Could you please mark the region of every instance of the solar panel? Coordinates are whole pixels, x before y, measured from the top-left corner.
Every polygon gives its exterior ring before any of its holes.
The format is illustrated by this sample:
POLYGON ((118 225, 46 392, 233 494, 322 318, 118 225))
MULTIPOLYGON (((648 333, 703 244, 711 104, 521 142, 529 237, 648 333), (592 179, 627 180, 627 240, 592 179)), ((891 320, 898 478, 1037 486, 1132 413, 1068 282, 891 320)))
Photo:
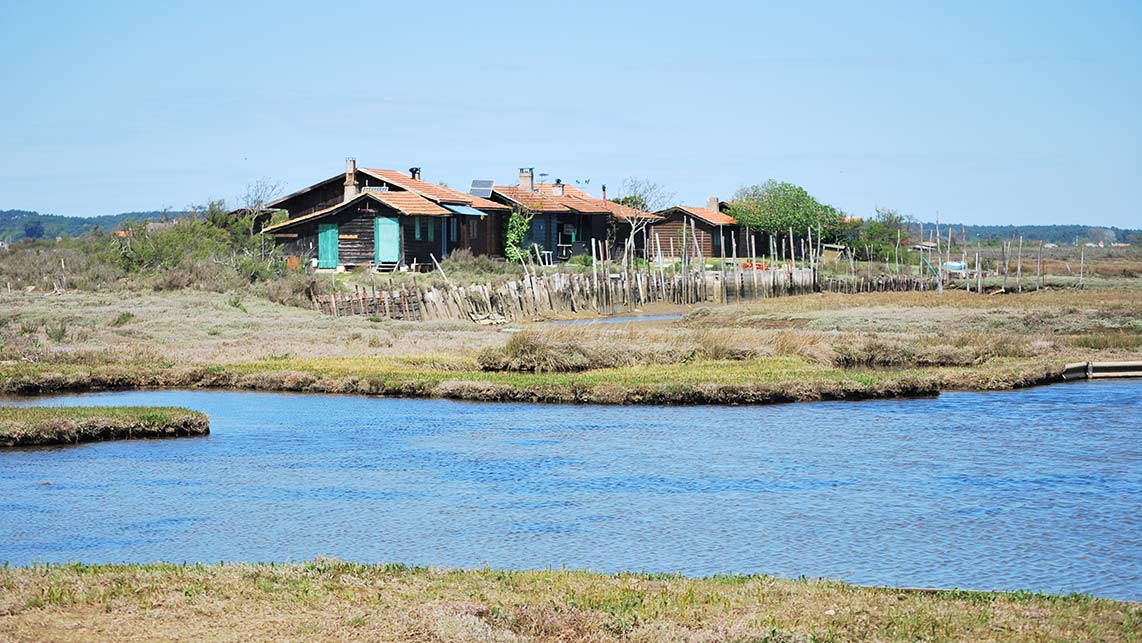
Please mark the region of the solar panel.
POLYGON ((494 183, 492 180, 472 180, 469 192, 471 195, 486 199, 491 197, 492 193, 492 187, 494 183))

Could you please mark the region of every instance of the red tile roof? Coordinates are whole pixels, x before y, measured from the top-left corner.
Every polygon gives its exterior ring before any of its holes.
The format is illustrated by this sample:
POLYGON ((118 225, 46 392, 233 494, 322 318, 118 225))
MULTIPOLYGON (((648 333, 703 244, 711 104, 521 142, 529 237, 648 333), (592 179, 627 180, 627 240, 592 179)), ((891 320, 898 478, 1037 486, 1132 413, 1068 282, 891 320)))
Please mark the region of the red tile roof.
POLYGON ((381 169, 361 168, 360 171, 405 190, 419 194, 433 201, 441 203, 467 205, 482 210, 503 210, 508 208, 504 205, 450 188, 411 178, 406 174, 393 170, 381 169))
POLYGON ((563 203, 561 199, 554 196, 540 192, 528 192, 517 186, 494 186, 493 191, 513 202, 535 211, 550 212, 567 212, 571 211, 569 207, 563 203))
POLYGON ((367 192, 372 196, 386 205, 404 214, 412 216, 447 216, 452 214, 450 211, 418 194, 411 192, 387 191, 389 192, 367 192))
POLYGON ((494 186, 493 190, 502 196, 529 209, 544 212, 576 212, 586 214, 610 214, 618 219, 641 218, 655 219, 660 217, 654 214, 645 212, 616 203, 593 197, 586 192, 576 187, 563 184, 563 195, 557 194, 557 189, 554 184, 536 183, 533 192, 529 193, 518 186, 494 186))
POLYGON ((447 216, 453 214, 444 208, 412 192, 401 192, 391 191, 382 193, 374 192, 363 192, 352 199, 327 208, 285 221, 275 225, 264 228, 262 232, 272 232, 293 226, 297 224, 322 218, 339 212, 351 205, 360 201, 368 199, 375 200, 402 214, 413 216, 447 216))
POLYGON ((664 218, 658 214, 646 212, 634 208, 606 200, 605 204, 612 216, 619 220, 637 219, 658 220, 664 218))
POLYGON ((658 214, 662 214, 669 213, 674 210, 681 211, 689 215, 702 220, 713 225, 736 225, 737 221, 730 215, 700 207, 682 206, 676 206, 659 212, 658 214))

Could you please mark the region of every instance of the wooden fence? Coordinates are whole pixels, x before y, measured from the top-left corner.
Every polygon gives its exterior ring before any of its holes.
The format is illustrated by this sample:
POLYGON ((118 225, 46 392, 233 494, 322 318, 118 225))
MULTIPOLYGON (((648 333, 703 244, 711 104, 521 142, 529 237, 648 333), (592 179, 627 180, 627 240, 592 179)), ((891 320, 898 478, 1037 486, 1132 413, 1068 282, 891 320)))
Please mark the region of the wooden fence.
POLYGON ((480 323, 501 323, 513 320, 540 318, 569 313, 619 314, 653 303, 671 303, 683 305, 732 303, 820 291, 855 292, 933 289, 933 284, 917 277, 843 278, 818 279, 815 269, 788 266, 778 268, 695 271, 691 274, 669 274, 664 270, 645 269, 611 273, 539 272, 497 285, 488 283, 434 288, 390 288, 374 290, 358 287, 351 293, 337 293, 313 298, 314 308, 334 316, 364 315, 403 320, 468 320, 480 323))

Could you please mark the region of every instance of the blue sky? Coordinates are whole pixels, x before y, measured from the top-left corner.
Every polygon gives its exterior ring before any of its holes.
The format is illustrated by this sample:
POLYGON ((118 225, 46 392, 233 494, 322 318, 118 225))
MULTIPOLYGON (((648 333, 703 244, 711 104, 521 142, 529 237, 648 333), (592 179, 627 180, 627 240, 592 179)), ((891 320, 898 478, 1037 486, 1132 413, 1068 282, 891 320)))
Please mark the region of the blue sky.
POLYGON ((658 181, 691 205, 771 177, 800 184, 821 200, 862 216, 883 205, 921 218, 970 223, 1083 223, 1142 227, 1137 187, 1142 174, 1142 2, 766 3, 581 2, 572 4, 343 1, 320 4, 277 2, 4 3, 0 10, 0 207, 82 215, 183 206, 216 197, 232 199, 258 177, 281 180, 290 191, 340 172, 347 155, 366 167, 423 168, 425 178, 465 189, 474 177, 512 183, 521 165, 570 182, 590 178, 592 191, 605 182, 612 197, 628 175, 658 181))

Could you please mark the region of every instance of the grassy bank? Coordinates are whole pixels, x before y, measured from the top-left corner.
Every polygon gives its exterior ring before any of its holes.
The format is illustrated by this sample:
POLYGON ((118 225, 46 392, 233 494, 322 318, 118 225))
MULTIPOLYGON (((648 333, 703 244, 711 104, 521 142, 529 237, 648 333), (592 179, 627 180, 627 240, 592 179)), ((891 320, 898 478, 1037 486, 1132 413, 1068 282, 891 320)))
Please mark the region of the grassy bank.
POLYGON ((931 592, 858 587, 827 580, 787 580, 761 576, 694 579, 667 575, 610 575, 568 571, 509 572, 490 570, 454 571, 321 560, 303 564, 267 565, 75 565, 0 569, 0 636, 13 641, 176 641, 300 640, 315 641, 694 641, 773 642, 865 640, 896 641, 1130 641, 1142 625, 1142 610, 1136 605, 1075 595, 946 591, 931 592))
POLYGON ((1142 359, 1142 309, 1137 304, 1137 288, 1095 290, 1059 290, 991 296, 960 292, 821 294, 782 298, 723 308, 693 308, 680 320, 621 325, 558 327, 535 322, 492 328, 459 322, 408 323, 358 317, 333 319, 315 312, 232 295, 174 292, 142 293, 120 296, 73 294, 46 297, 29 294, 0 295, 0 327, 0 392, 29 394, 58 391, 147 387, 211 387, 443 397, 467 399, 605 403, 747 403, 924 395, 951 389, 996 390, 1056 381, 1065 362, 1142 359))
POLYGON ((167 407, 0 407, 0 447, 64 444, 105 440, 173 437, 209 434, 209 422, 205 414, 181 408, 167 407))

